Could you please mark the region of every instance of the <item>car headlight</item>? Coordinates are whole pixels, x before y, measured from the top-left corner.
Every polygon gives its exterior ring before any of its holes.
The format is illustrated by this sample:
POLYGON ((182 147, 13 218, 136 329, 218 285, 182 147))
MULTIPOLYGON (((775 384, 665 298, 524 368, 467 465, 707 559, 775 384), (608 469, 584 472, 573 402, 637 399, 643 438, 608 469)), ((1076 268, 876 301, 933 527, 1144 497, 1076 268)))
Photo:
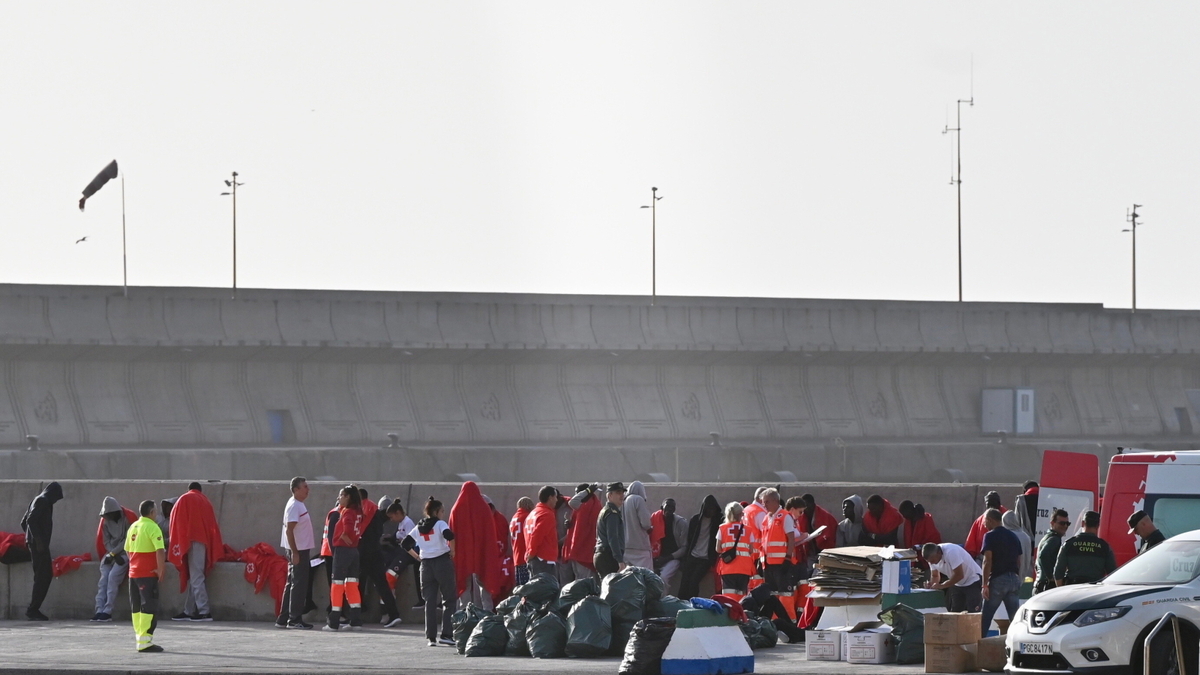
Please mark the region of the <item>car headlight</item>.
POLYGON ((1112 620, 1119 618, 1125 615, 1132 608, 1129 606, 1118 606, 1118 607, 1090 610, 1086 611, 1074 621, 1074 625, 1082 627, 1112 620))

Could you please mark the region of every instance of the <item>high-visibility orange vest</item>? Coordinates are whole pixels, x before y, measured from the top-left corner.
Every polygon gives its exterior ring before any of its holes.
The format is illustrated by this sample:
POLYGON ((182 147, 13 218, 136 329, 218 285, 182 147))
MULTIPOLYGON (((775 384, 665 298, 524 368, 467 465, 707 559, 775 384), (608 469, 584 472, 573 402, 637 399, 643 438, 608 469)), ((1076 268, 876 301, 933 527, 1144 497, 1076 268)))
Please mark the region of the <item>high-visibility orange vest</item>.
POLYGON ((772 516, 768 513, 763 525, 763 530, 761 539, 762 543, 761 549, 765 565, 777 565, 785 563, 788 553, 788 540, 784 525, 787 512, 781 509, 772 516))
POLYGON ((754 574, 753 552, 757 543, 757 538, 753 536, 753 530, 740 523, 724 523, 719 527, 717 546, 718 559, 717 564, 718 574, 725 575, 741 574, 749 576, 754 574), (732 563, 726 563, 719 557, 722 553, 735 548, 737 557, 732 563))
MULTIPOLYGON (((760 533, 759 528, 756 522, 758 515, 767 513, 765 508, 757 502, 753 502, 744 508, 742 522, 747 529, 755 534, 756 539, 760 539, 759 535, 760 533)), ((757 545, 752 552, 753 559, 757 560, 761 558, 761 553, 757 545)))

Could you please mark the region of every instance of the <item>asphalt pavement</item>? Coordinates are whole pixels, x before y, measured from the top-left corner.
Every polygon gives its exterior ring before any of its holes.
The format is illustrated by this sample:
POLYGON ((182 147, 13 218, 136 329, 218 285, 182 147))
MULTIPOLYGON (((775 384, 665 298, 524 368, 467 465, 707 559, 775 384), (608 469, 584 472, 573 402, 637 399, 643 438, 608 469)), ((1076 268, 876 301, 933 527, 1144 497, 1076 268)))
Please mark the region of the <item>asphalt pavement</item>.
MULTIPOLYGON (((473 675, 497 672, 527 673, 616 674, 620 658, 545 660, 518 657, 468 658, 458 655, 452 647, 427 647, 421 626, 405 625, 395 629, 372 627, 356 632, 324 632, 316 628, 306 631, 280 630, 263 623, 175 623, 168 620, 160 623, 154 640, 167 651, 156 654, 140 654, 135 651, 133 630, 128 623, 95 624, 84 621, 54 621, 46 623, 0 621, 0 674, 92 673, 98 675, 176 673, 235 675, 277 673, 289 675, 386 672, 406 674, 473 675)), ((757 674, 821 673, 825 675, 906 674, 923 672, 923 666, 871 665, 806 661, 804 646, 781 644, 777 648, 755 651, 757 674)))

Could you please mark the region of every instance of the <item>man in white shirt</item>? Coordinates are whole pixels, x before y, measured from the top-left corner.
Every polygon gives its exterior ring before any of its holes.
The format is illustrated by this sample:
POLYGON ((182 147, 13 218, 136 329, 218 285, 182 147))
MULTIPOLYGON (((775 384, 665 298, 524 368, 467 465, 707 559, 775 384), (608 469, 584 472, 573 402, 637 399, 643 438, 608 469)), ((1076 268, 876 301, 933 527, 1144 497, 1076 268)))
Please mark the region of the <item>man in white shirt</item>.
POLYGON ((281 544, 289 561, 288 577, 281 603, 281 610, 275 627, 293 629, 311 629, 312 625, 303 622, 302 617, 309 587, 310 559, 311 552, 315 547, 315 537, 312 522, 305 501, 310 492, 305 477, 294 477, 290 483, 292 495, 285 507, 283 518, 281 544))
POLYGON ((947 598, 947 609, 951 612, 980 612, 982 604, 982 570, 978 564, 962 546, 950 543, 926 543, 922 548, 922 556, 930 565, 931 579, 930 588, 944 590, 947 598))

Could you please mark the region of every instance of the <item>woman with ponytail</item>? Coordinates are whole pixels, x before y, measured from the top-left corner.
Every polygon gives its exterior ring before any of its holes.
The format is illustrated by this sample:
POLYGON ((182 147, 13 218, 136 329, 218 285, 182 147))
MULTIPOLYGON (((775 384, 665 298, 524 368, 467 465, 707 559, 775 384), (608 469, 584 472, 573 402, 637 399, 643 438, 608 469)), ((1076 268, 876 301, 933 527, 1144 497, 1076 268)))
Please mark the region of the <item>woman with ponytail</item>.
POLYGON ((412 554, 414 541, 419 548, 419 556, 421 563, 421 589, 425 607, 425 628, 428 645, 432 647, 439 643, 454 646, 451 622, 457 599, 457 583, 453 559, 455 554, 454 534, 444 520, 445 510, 441 502, 430 496, 424 507, 424 517, 405 541, 404 546, 412 554), (440 622, 438 612, 440 607, 441 613, 440 622), (441 627, 439 637, 439 622, 441 627))
POLYGON ((330 588, 331 609, 328 615, 328 623, 322 630, 335 631, 339 629, 341 607, 344 600, 348 605, 349 630, 360 630, 362 625, 361 612, 361 595, 358 581, 360 566, 358 545, 365 527, 360 490, 356 485, 350 484, 340 490, 338 515, 332 538, 332 578, 330 588))

